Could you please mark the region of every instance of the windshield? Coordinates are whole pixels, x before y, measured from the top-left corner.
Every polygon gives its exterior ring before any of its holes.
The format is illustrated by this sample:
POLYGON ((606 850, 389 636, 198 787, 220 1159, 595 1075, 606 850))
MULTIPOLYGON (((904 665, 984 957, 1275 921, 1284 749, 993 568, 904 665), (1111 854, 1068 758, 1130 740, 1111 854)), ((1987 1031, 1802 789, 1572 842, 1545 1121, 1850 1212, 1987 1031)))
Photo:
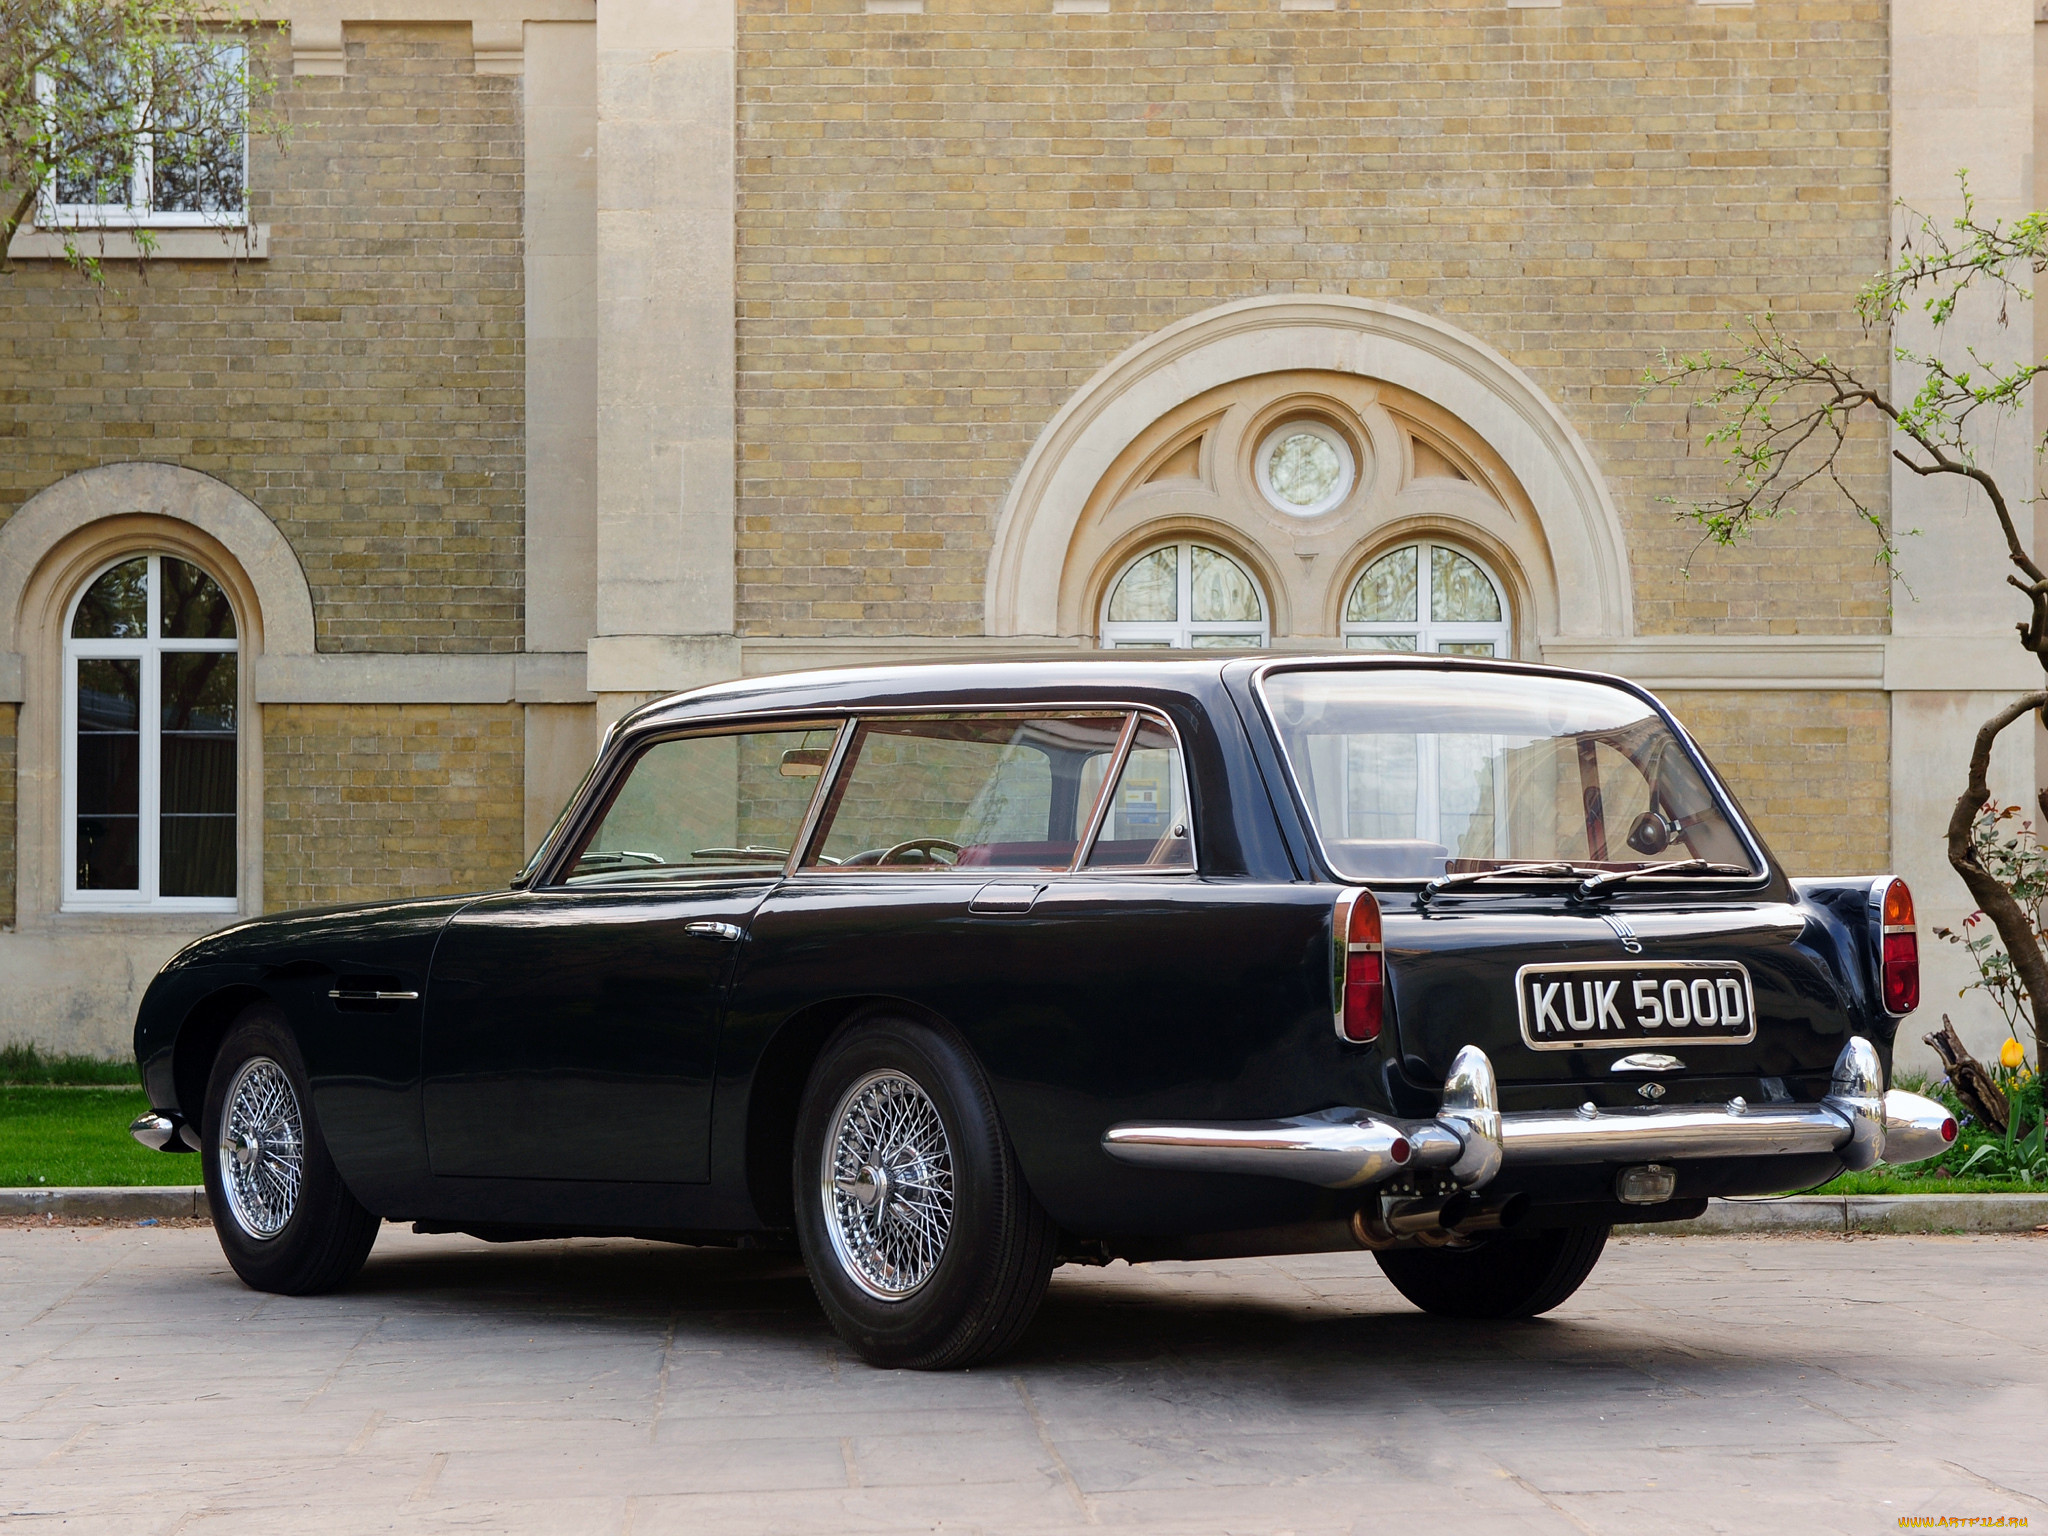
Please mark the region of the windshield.
POLYGON ((1535 863, 1567 863, 1589 869, 1622 870, 1695 859, 1758 873, 1757 859, 1675 735, 1647 704, 1622 690, 1590 681, 1478 670, 1384 669, 1282 671, 1267 676, 1261 686, 1292 773, 1334 871, 1348 879, 1421 879, 1535 863))

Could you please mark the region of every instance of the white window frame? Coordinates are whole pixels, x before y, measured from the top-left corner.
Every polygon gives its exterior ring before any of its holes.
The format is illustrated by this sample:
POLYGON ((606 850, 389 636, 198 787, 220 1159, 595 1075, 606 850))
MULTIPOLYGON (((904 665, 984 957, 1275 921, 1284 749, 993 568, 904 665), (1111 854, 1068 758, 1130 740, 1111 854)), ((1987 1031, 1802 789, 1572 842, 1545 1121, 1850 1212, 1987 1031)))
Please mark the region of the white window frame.
MULTIPOLYGON (((161 658, 164 653, 204 651, 237 653, 237 751, 246 725, 239 702, 241 614, 236 613, 236 639, 159 639, 162 553, 148 552, 146 628, 143 638, 79 639, 71 636, 80 603, 94 584, 113 568, 136 559, 143 552, 129 551, 96 567, 65 608, 62 677, 61 744, 61 910, 124 913, 237 913, 241 905, 243 821, 242 786, 237 773, 236 834, 236 895, 225 897, 160 897, 161 721, 161 658), (78 663, 90 659, 129 659, 141 662, 138 809, 138 888, 132 891, 80 890, 77 885, 77 753, 78 663)), ((226 593, 227 588, 211 571, 205 571, 226 593)))
POLYGON ((1270 644, 1272 606, 1260 580, 1242 561, 1214 544, 1189 538, 1150 545, 1120 566, 1105 590, 1099 621, 1099 642, 1104 649, 1193 649, 1196 638, 1229 638, 1245 649, 1264 649, 1270 644), (1260 617, 1256 622, 1192 620, 1192 554, 1197 545, 1227 560, 1246 578, 1260 606, 1260 617), (1119 585, 1136 565, 1165 549, 1176 551, 1176 619, 1172 621, 1112 621, 1107 615, 1119 585))
MULTIPOLYGON (((36 226, 45 229, 84 228, 187 228, 242 229, 248 226, 249 155, 248 104, 245 96, 242 106, 241 161, 243 197, 240 209, 211 213, 200 211, 159 211, 154 208, 153 150, 150 134, 137 133, 134 163, 128 204, 70 204, 58 202, 56 173, 46 181, 37 202, 36 226)), ((48 75, 37 75, 37 99, 47 105, 54 99, 55 83, 48 75)), ((246 72, 246 45, 228 42, 220 47, 221 55, 235 54, 241 69, 246 72)))
POLYGON ((1513 657, 1512 613, 1503 583, 1485 559, 1468 548, 1446 539, 1424 536, 1383 548, 1364 561, 1344 589, 1342 613, 1348 613, 1356 586, 1375 562, 1410 546, 1418 550, 1417 620, 1401 622, 1362 622, 1340 619, 1342 637, 1348 649, 1370 649, 1355 645, 1356 640, 1374 637, 1415 636, 1417 649, 1413 653, 1393 652, 1389 654, 1441 654, 1438 647, 1447 644, 1492 642, 1494 658, 1513 657), (1473 562, 1492 586, 1502 618, 1494 622, 1436 622, 1431 619, 1432 548, 1443 547, 1473 562))

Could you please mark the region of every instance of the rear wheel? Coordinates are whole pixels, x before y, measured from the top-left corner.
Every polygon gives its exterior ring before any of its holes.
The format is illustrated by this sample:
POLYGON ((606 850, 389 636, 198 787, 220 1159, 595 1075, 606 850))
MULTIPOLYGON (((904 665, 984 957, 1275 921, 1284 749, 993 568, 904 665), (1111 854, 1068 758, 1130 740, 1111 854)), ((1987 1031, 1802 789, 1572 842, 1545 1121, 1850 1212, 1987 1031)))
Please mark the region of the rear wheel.
POLYGON ((849 1023, 828 1043, 810 1075, 798 1113, 793 1172, 799 1243, 818 1299, 841 1338, 869 1364, 942 1370, 969 1365, 1007 1350, 1024 1333, 1044 1294, 1054 1257, 1055 1228, 1026 1185, 984 1078, 964 1047, 947 1031, 901 1017, 872 1016, 849 1023))
POLYGON ((1527 1237, 1496 1237, 1469 1247, 1399 1248, 1375 1253, 1379 1266, 1401 1294, 1421 1309, 1434 1315, 1470 1319, 1499 1319, 1536 1316, 1559 1306, 1579 1288, 1597 1263, 1610 1230, 1605 1224, 1546 1229, 1527 1237))
POLYGON ((342 1180, 320 1136, 302 1058, 279 1010, 260 1004, 245 1011, 228 1032, 211 1070, 202 1120, 203 1171, 216 1231, 229 1264, 251 1288, 286 1294, 318 1294, 344 1285, 360 1270, 377 1236, 379 1219, 357 1202, 342 1180))

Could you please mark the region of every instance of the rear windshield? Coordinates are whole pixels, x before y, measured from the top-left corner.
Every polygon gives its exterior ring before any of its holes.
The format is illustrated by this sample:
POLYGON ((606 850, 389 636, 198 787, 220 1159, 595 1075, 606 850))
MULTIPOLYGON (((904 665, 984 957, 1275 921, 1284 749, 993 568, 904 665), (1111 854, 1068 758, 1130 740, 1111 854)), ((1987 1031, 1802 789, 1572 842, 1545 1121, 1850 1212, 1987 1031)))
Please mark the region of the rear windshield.
POLYGON ((1478 670, 1386 669, 1284 671, 1269 675, 1261 686, 1289 765, 1334 871, 1349 879, 1423 879, 1521 864, 1555 862, 1613 871, 1696 858, 1758 874, 1756 858, 1681 743, 1649 705, 1619 689, 1594 682, 1478 670))

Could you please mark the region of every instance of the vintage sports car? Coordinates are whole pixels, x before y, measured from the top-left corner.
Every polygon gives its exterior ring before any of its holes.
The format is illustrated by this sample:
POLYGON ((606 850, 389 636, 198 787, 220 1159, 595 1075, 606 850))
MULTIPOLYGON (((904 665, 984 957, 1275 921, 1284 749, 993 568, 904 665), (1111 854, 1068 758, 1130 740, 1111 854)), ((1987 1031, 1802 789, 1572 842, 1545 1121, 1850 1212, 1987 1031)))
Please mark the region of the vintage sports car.
POLYGON ((349 1281, 385 1219, 502 1240, 601 1233, 800 1249, 826 1314, 852 1348, 879 1365, 961 1366, 1007 1347, 1025 1330, 1056 1264, 1366 1249, 1414 1304, 1451 1317, 1528 1316, 1556 1306, 1586 1279, 1612 1226, 1693 1216, 1708 1197, 1798 1190, 1850 1169, 1932 1156, 1956 1135, 1941 1105, 1885 1087, 1896 1022, 1918 1002, 1912 897, 1895 878, 1788 880, 1687 734, 1649 694, 1612 678, 1449 657, 1147 658, 1112 652, 1099 659, 840 670, 713 686, 647 706, 612 727, 582 788, 509 890, 268 916, 203 938, 168 963, 142 1001, 135 1044, 154 1112, 133 1129, 147 1145, 198 1151, 226 1257, 252 1287, 307 1294, 349 1281))

